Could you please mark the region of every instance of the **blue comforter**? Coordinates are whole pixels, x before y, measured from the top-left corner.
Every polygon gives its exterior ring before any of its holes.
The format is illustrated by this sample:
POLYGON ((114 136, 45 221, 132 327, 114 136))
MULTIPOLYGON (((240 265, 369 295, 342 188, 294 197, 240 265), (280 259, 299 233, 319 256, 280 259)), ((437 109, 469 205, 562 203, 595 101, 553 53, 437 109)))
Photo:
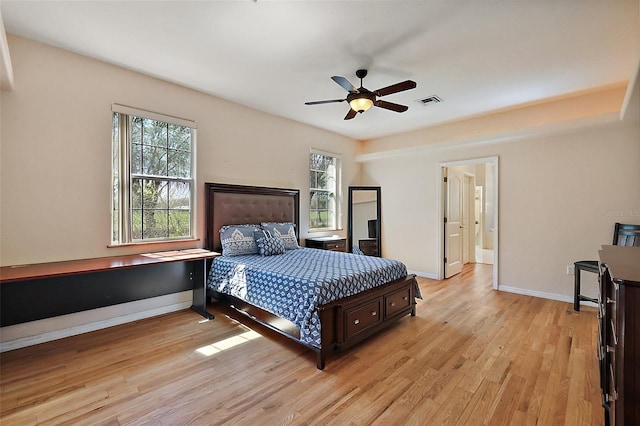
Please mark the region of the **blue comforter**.
POLYGON ((241 256, 222 256, 215 258, 208 276, 208 287, 218 292, 232 295, 290 321, 299 327, 303 343, 320 348, 320 323, 316 308, 320 305, 396 280, 407 275, 406 266, 398 261, 376 257, 349 254, 316 249, 302 248, 287 251, 283 254, 274 256, 247 255, 241 256))

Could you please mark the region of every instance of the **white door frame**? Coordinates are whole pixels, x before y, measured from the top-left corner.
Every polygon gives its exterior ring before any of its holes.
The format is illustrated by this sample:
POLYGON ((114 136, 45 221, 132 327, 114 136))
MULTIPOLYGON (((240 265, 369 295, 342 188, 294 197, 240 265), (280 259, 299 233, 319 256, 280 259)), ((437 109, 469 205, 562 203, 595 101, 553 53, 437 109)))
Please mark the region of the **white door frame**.
MULTIPOLYGON (((475 174, 464 172, 463 175, 463 188, 466 187, 467 195, 463 205, 466 205, 466 209, 462 208, 464 213, 467 227, 462 231, 467 234, 467 240, 466 249, 468 252, 468 263, 476 263, 475 248, 475 201, 474 203, 475 195, 475 174)), ((464 258, 463 260, 463 266, 464 264, 464 258)))
POLYGON ((499 291, 499 247, 498 243, 499 239, 499 219, 498 215, 499 209, 499 156, 488 157, 439 163, 437 191, 439 224, 438 225, 438 251, 439 255, 438 266, 438 279, 443 279, 444 275, 444 267, 443 263, 444 255, 444 195, 444 186, 443 182, 444 178, 443 172, 443 168, 456 166, 480 164, 490 163, 494 165, 494 182, 495 194, 494 213, 495 229, 493 235, 494 263, 493 264, 493 288, 499 291))

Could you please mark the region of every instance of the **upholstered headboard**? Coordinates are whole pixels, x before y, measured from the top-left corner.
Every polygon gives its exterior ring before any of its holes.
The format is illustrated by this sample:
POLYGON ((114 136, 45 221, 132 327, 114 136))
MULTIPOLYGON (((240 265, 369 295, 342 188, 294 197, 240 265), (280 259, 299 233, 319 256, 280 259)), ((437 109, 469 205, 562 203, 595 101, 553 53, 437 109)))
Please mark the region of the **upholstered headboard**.
POLYGON ((259 224, 263 222, 293 222, 296 226, 296 235, 299 235, 299 191, 300 190, 212 183, 205 183, 206 201, 206 215, 205 222, 206 236, 205 247, 210 250, 221 252, 221 246, 219 230, 223 225, 246 224, 259 224))

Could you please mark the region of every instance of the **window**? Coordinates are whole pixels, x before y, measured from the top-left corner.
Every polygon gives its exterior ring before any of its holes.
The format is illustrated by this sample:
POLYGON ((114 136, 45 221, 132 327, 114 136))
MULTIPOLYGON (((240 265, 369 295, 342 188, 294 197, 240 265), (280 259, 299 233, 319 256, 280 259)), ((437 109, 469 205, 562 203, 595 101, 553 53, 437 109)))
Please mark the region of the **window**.
POLYGON ((113 109, 112 182, 112 241, 113 245, 194 238, 194 179, 196 123, 189 121, 114 104, 113 109))
POLYGON ((335 230, 339 228, 339 221, 340 217, 339 210, 341 195, 340 191, 341 185, 340 179, 341 175, 341 170, 340 157, 335 154, 312 150, 310 154, 310 160, 309 164, 310 174, 310 207, 309 211, 310 226, 311 230, 335 230))

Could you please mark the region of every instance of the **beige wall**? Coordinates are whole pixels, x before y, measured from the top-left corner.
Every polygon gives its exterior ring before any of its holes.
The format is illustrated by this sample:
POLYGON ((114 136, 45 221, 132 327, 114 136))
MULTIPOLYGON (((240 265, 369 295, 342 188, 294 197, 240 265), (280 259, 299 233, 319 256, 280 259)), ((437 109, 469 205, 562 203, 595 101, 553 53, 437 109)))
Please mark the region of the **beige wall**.
MULTIPOLYGON (((111 103, 118 103, 198 121, 197 160, 198 195, 202 195, 206 181, 294 188, 301 189, 301 237, 306 237, 308 229, 308 158, 310 147, 341 154, 343 169, 343 217, 346 226, 346 186, 356 183, 359 167, 353 160, 357 143, 351 139, 264 113, 66 51, 18 37, 7 35, 14 74, 15 90, 1 92, 0 151, 0 264, 5 265, 43 262, 202 246, 204 229, 204 202, 200 198, 197 208, 197 242, 143 247, 107 248, 110 240, 110 207, 111 103)), ((15 326, 2 328, 2 342, 77 327, 83 332, 87 323, 101 322, 147 310, 157 313, 165 306, 188 303, 191 296, 187 294, 165 301, 144 301, 15 326)))
MULTIPOLYGON (((381 152, 388 151, 387 155, 365 155, 359 158, 363 161, 363 178, 366 184, 382 185, 383 255, 404 260, 410 270, 430 276, 438 275, 439 253, 438 175, 440 162, 499 156, 499 285, 504 289, 566 300, 573 295, 573 277, 566 274, 566 267, 576 260, 597 258, 597 251, 601 244, 610 244, 614 221, 640 224, 640 120, 636 113, 622 121, 618 120, 582 129, 571 129, 542 136, 521 137, 510 142, 448 147, 429 148, 430 129, 376 140, 373 145, 381 152), (407 147, 406 141, 426 141, 421 149, 392 153, 395 147, 407 147)), ((637 84, 632 104, 640 103, 637 84)), ((372 147, 365 144, 364 151, 373 152, 372 147)), ((468 130, 467 123, 462 128, 468 130)))
MULTIPOLYGON (((202 195, 205 181, 297 188, 301 189, 301 233, 304 238, 308 230, 308 157, 311 147, 342 154, 344 188, 356 181, 358 166, 353 161, 356 143, 350 139, 234 104, 214 97, 25 39, 9 35, 9 44, 15 77, 15 90, 2 92, 1 199, 0 244, 2 265, 6 265, 105 256, 144 251, 151 248, 107 248, 110 235, 110 207, 111 103, 119 103, 198 121, 197 170, 198 194, 202 195)), ((197 219, 197 236, 202 239, 204 228, 204 203, 200 200, 197 219)), ((346 219, 346 194, 341 205, 346 219)))

